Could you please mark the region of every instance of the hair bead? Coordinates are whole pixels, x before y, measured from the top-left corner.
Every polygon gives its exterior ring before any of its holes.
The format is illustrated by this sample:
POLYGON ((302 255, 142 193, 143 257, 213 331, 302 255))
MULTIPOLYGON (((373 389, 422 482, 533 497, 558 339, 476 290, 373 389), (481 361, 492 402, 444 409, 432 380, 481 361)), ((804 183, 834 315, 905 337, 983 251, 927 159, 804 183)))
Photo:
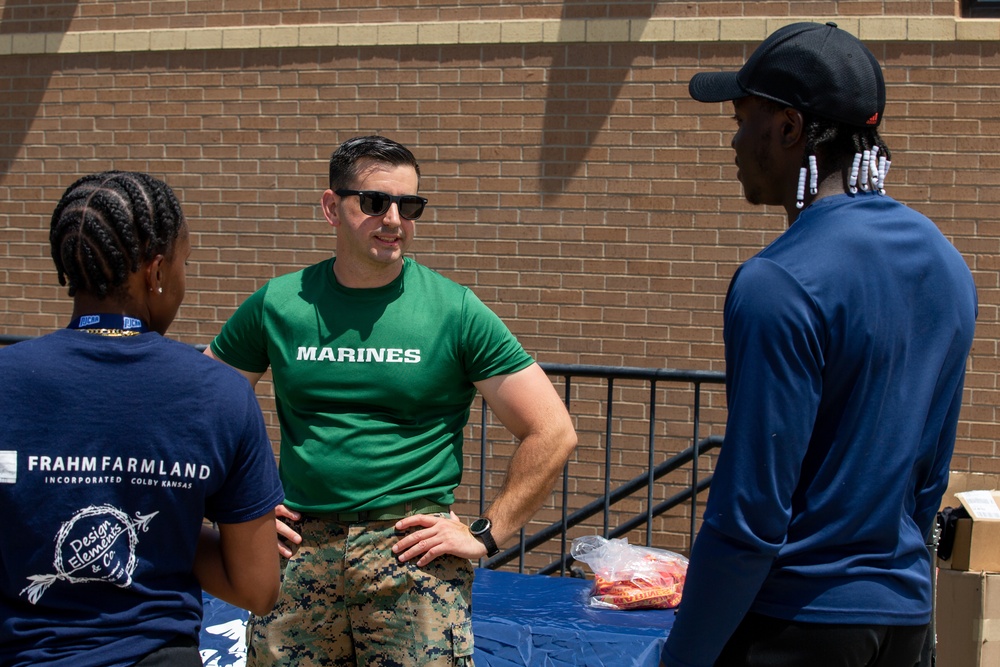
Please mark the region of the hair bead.
POLYGON ((878 186, 880 194, 885 194, 884 184, 891 162, 885 156, 881 156, 879 160, 879 167, 878 186))
POLYGON ((860 166, 859 164, 860 170, 858 176, 858 185, 860 189, 864 191, 868 190, 869 180, 869 169, 870 167, 869 162, 871 153, 870 149, 865 149, 862 156, 860 166))
POLYGON ((876 144, 872 149, 869 164, 869 180, 873 191, 878 189, 879 185, 878 184, 879 180, 878 157, 879 148, 876 144))
POLYGON ((849 183, 849 189, 852 194, 858 191, 857 183, 858 179, 860 166, 862 159, 862 153, 858 152, 855 153, 850 174, 849 183))
POLYGON ((815 155, 811 154, 808 157, 810 180, 810 194, 815 195, 818 193, 818 172, 817 159, 815 155))
POLYGON ((797 198, 796 207, 801 210, 804 206, 805 185, 807 176, 807 171, 805 167, 801 167, 800 170, 797 191, 797 198))

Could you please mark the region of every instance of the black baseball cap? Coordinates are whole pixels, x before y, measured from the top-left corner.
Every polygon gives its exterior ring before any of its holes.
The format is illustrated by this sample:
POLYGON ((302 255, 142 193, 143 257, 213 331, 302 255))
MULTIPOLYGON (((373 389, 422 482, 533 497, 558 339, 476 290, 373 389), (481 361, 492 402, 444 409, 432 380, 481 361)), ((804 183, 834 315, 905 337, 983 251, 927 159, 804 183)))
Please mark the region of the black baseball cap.
POLYGON ((689 83, 689 93, 693 99, 704 102, 723 102, 750 96, 762 97, 795 109, 849 125, 875 127, 881 122, 886 98, 884 78, 878 62, 861 41, 831 22, 825 24, 802 22, 788 25, 774 32, 761 43, 738 72, 716 72, 696 74, 689 83))

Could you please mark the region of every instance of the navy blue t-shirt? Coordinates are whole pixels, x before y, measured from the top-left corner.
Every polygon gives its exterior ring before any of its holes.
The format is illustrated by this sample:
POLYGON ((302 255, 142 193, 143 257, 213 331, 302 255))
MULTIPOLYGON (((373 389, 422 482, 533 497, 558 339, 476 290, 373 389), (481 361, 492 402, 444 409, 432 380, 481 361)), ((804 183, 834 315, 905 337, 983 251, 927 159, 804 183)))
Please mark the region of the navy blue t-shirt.
POLYGON ((260 517, 281 502, 283 496, 269 439, 253 389, 241 375, 189 346, 152 333, 115 339, 69 329, 0 349, 0 504, 6 512, 0 527, 0 664, 11 666, 46 664, 76 667, 130 665, 177 637, 197 638, 202 616, 201 590, 191 570, 203 518, 221 523, 240 523, 260 517))

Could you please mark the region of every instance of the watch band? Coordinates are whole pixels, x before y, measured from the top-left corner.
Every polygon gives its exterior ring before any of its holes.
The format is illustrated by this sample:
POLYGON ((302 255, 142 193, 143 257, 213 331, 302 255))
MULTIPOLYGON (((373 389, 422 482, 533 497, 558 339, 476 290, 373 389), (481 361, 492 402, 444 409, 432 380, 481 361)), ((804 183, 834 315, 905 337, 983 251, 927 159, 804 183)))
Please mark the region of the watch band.
POLYGON ((490 520, 482 516, 472 523, 470 527, 470 532, 483 543, 487 551, 487 557, 491 557, 499 553, 500 550, 491 532, 492 525, 490 520))
POLYGON ((491 534, 490 530, 488 529, 477 536, 484 544, 487 550, 487 557, 492 557, 499 553, 500 550, 491 534))

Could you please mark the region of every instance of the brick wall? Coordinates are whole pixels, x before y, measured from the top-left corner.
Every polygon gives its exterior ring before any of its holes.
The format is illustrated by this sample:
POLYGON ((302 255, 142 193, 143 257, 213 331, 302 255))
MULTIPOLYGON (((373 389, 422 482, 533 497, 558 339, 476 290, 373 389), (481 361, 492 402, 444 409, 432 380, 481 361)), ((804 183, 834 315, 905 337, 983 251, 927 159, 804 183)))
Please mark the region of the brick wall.
MULTIPOLYGON (((687 98, 687 80, 698 70, 737 66, 766 34, 791 19, 832 19, 863 38, 883 64, 890 91, 884 133, 894 153, 888 192, 932 217, 962 252, 974 272, 981 303, 954 469, 1000 473, 998 380, 1000 226, 995 215, 1000 182, 1000 21, 956 19, 956 2, 537 2, 396 2, 279 0, 264 2, 21 2, 0 2, 0 334, 36 335, 65 324, 71 303, 57 283, 47 246, 48 215, 63 189, 80 174, 109 168, 146 170, 167 180, 179 192, 194 236, 187 297, 170 335, 192 343, 207 343, 242 299, 267 279, 330 256, 334 238, 318 209, 329 153, 340 141, 362 133, 383 133, 411 146, 422 165, 421 191, 432 203, 417 228, 416 259, 470 286, 505 319, 531 353, 547 362, 722 370, 721 306, 735 267, 784 229, 783 211, 752 208, 743 200, 728 145, 733 128, 729 105, 703 105, 687 98)), ((572 409, 581 416, 583 447, 574 467, 574 484, 586 490, 598 479, 604 415, 583 387, 572 409)), ((690 415, 685 397, 663 390, 660 461, 685 443, 690 415)), ((636 418, 615 425, 636 451, 642 449, 642 397, 634 398, 636 418)), ((712 393, 704 407, 705 432, 722 433, 724 398, 712 393)), ((632 477, 625 453, 616 476, 632 477)), ((265 410, 272 406, 266 381, 260 391, 265 410)))

